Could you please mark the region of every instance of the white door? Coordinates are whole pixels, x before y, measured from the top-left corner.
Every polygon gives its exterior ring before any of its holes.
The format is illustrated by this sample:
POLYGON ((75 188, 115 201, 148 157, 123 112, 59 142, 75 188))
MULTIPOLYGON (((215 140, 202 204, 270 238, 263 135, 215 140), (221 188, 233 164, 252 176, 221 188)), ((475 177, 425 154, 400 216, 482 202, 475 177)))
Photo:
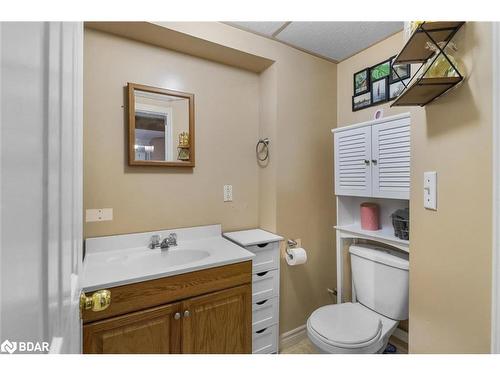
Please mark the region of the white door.
POLYGON ((81 346, 80 324, 78 304, 79 290, 78 277, 82 261, 82 99, 83 23, 14 22, 0 24, 0 111, 1 115, 0 138, 0 190, 1 194, 0 239, 0 338, 1 352, 28 352, 79 353, 81 346), (39 343, 36 347, 23 344, 27 342, 39 343))
POLYGON ((372 164, 373 182, 372 193, 373 197, 403 199, 409 199, 410 193, 410 117, 384 123, 373 125, 372 130, 372 164))
POLYGON ((344 131, 339 131, 334 133, 334 154, 335 160, 334 164, 335 182, 335 195, 365 196, 371 196, 371 185, 371 127, 367 126, 344 131))

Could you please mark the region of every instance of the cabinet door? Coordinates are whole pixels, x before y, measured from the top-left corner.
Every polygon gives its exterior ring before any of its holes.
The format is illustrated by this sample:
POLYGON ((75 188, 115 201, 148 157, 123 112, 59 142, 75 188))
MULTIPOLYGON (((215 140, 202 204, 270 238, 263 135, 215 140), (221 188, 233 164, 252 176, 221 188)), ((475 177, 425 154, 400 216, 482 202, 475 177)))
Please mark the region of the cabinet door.
POLYGON ((371 155, 371 127, 367 126, 350 130, 336 132, 334 135, 335 177, 335 195, 370 196, 372 192, 371 189, 371 169, 370 165, 371 155))
POLYGON ((204 353, 219 354, 251 353, 252 341, 251 322, 252 318, 251 293, 251 284, 240 286, 187 300, 182 303, 183 316, 182 321, 182 352, 196 354, 204 353))
POLYGON ((409 199, 410 189, 410 118, 403 119, 374 125, 372 128, 372 150, 373 184, 372 191, 374 197, 386 198, 409 199))
POLYGON ((175 319, 174 315, 180 311, 180 304, 176 303, 120 316, 84 325, 83 330, 84 339, 82 351, 86 354, 139 354, 180 353, 180 319, 175 319))

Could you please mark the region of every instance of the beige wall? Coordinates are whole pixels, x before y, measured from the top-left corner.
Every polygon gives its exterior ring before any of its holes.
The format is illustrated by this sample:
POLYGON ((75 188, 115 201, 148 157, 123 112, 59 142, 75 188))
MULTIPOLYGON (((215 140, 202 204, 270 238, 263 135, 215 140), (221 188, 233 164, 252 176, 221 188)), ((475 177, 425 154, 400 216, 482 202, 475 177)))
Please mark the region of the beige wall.
POLYGON ((85 30, 84 92, 84 208, 112 207, 114 211, 113 221, 85 224, 85 237, 155 230, 165 228, 222 223, 225 230, 258 226, 258 168, 255 162, 253 149, 255 140, 258 136, 259 110, 259 78, 256 74, 91 30, 85 30), (196 167, 192 169, 128 167, 126 159, 126 128, 124 102, 124 87, 127 81, 195 93, 196 143, 196 167), (222 197, 223 184, 233 184, 235 200, 231 203, 224 203, 222 197))
POLYGON ((244 71, 143 44, 88 30, 85 35, 85 150, 84 208, 114 207, 114 221, 85 225, 85 236, 91 236, 152 230, 163 228, 214 223, 222 223, 224 231, 262 226, 289 238, 301 238, 310 258, 307 264, 291 269, 282 259, 280 331, 285 332, 305 324, 307 317, 314 309, 332 301, 325 289, 335 286, 334 226, 335 209, 332 183, 333 166, 330 129, 336 126, 336 65, 281 44, 219 23, 164 23, 163 26, 214 43, 273 60, 274 64, 258 76, 244 71), (196 166, 192 172, 188 170, 130 168, 126 166, 124 143, 123 87, 127 81, 160 86, 194 93, 196 97, 196 166), (270 161, 266 167, 258 166, 255 156, 255 144, 259 136, 271 138, 270 161), (222 203, 222 185, 226 183, 233 183, 234 203, 222 203))
POLYGON ((352 74, 398 52, 402 45, 402 33, 398 34, 338 64, 338 124, 342 126, 371 119, 375 108, 384 108, 386 116, 411 110, 412 116, 412 152, 410 276, 410 317, 409 348, 411 353, 485 353, 490 351, 491 268, 491 208, 492 204, 491 177, 491 50, 490 23, 467 23, 456 37, 461 57, 465 64, 468 77, 462 86, 424 108, 408 107, 389 109, 388 104, 351 113, 352 74), (422 185, 423 171, 438 171, 438 210, 434 212, 423 208, 422 185))

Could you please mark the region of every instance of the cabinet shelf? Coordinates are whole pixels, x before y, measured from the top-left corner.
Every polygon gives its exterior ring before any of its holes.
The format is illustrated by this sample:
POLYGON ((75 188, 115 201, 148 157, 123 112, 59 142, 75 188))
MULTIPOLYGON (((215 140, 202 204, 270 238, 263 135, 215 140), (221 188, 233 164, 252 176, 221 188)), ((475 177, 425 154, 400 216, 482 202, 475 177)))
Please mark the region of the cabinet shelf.
POLYGON ((427 43, 431 41, 428 36, 429 34, 436 43, 447 42, 450 40, 465 22, 461 21, 457 21, 453 22, 425 22, 418 27, 413 33, 401 51, 396 57, 393 64, 402 64, 423 63, 429 59, 434 53, 427 48, 427 43))
POLYGON ((464 79, 461 77, 444 77, 442 78, 422 78, 417 80, 406 89, 390 106, 424 106, 440 96, 464 79))
POLYGON ((401 239, 395 236, 392 228, 383 228, 377 231, 366 230, 362 229, 359 223, 348 225, 342 225, 334 226, 334 228, 342 232, 348 233, 354 235, 355 238, 359 238, 371 240, 383 243, 392 246, 396 247, 404 251, 409 252, 409 241, 401 239))
POLYGON ((463 80, 463 77, 456 67, 447 56, 444 50, 446 46, 465 22, 461 21, 454 22, 424 22, 418 26, 400 52, 394 60, 393 65, 419 63, 423 64, 432 57, 435 56, 433 62, 441 55, 446 58, 457 75, 455 77, 448 77, 424 78, 431 65, 430 63, 419 76, 422 65, 413 76, 403 92, 390 106, 425 106, 445 93, 463 80), (438 52, 436 55, 428 46, 429 44, 435 46, 438 52))

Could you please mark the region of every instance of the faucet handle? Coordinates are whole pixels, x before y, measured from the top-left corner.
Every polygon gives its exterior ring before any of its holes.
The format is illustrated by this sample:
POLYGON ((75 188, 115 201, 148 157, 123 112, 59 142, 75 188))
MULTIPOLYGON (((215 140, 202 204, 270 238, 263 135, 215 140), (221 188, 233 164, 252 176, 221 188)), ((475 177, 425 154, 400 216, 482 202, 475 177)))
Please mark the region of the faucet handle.
POLYGON ((175 240, 177 240, 177 234, 175 233, 171 233, 170 232, 169 237, 175 240))
POLYGON ((151 236, 150 248, 153 249, 157 247, 160 243, 160 235, 156 234, 151 236))

